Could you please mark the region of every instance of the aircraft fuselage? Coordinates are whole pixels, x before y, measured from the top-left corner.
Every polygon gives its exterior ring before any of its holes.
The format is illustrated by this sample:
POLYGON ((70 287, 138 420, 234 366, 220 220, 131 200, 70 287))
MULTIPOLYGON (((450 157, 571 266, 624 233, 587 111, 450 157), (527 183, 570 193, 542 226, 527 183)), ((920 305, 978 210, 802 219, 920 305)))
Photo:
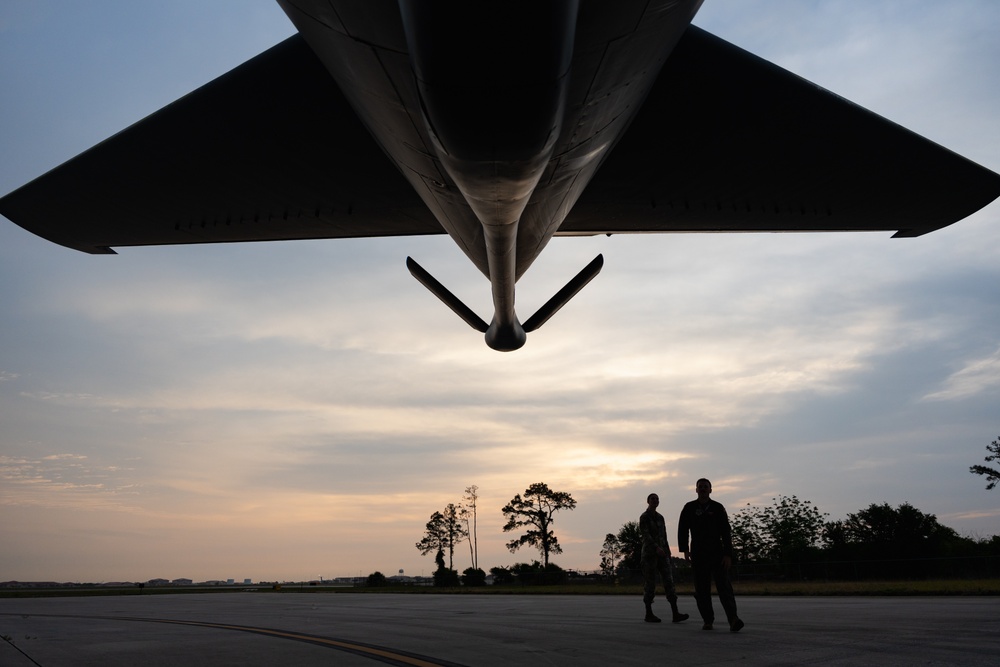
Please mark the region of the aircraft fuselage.
POLYGON ((341 3, 324 0, 278 0, 287 14, 330 72, 366 126, 447 231, 490 282, 495 312, 485 338, 493 349, 512 350, 522 346, 526 337, 515 311, 515 285, 556 231, 597 169, 641 105, 661 67, 697 11, 700 0, 654 3, 503 2, 495 3, 392 1, 341 3))

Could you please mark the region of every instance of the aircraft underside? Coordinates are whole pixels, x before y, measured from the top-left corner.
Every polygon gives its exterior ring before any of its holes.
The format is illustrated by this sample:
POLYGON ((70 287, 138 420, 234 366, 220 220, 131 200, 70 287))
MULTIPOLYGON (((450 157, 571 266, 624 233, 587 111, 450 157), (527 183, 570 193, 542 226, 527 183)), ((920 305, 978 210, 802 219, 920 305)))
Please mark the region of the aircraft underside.
POLYGON ((690 24, 701 0, 602 0, 462 2, 455 0, 277 0, 300 33, 0 199, 0 213, 43 238, 88 253, 113 254, 115 246, 449 234, 490 283, 494 312, 488 323, 409 257, 409 271, 498 350, 515 350, 602 269, 603 257, 595 258, 522 325, 515 311, 515 285, 553 236, 658 232, 894 231, 897 237, 920 236, 967 217, 1000 195, 1000 176, 690 24))
MULTIPOLYGON (((578 2, 517 2, 493 3, 400 1, 399 22, 384 19, 390 8, 376 1, 330 16, 327 0, 278 0, 285 11, 341 87, 362 120, 447 231, 490 281, 495 314, 484 330, 480 319, 470 321, 466 307, 411 259, 407 262, 415 276, 473 327, 485 333, 488 346, 505 351, 522 347, 527 335, 515 312, 515 285, 558 229, 597 169, 641 105, 659 71, 696 12, 701 0, 666 3, 649 12, 645 3, 590 3, 581 9, 578 2), (374 42, 362 27, 380 22, 385 28, 374 42), (402 48, 411 67, 395 68, 390 64, 402 48), (623 13, 633 18, 626 24, 613 20, 623 13)), ((574 294, 601 269, 597 261, 566 287, 574 294)), ((539 318, 529 318, 530 332, 539 318)))

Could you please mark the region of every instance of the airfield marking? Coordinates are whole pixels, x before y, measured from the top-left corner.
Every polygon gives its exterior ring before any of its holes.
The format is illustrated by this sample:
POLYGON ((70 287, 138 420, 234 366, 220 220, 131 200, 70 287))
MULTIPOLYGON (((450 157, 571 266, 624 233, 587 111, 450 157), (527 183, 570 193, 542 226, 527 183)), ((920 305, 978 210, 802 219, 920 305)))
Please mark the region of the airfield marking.
POLYGON ((394 650, 379 646, 275 629, 221 623, 166 619, 131 617, 46 614, 26 614, 30 616, 72 618, 161 623, 240 631, 315 644, 356 654, 389 664, 413 667, 466 667, 460 664, 411 653, 394 650))

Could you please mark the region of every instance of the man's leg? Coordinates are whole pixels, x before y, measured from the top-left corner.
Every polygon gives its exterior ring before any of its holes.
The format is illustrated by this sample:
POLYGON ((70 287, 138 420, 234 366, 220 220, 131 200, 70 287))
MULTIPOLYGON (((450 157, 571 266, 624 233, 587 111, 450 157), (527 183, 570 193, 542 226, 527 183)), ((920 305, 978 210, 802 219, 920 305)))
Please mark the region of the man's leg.
POLYGON ((644 581, 644 591, 643 600, 645 607, 645 616, 644 620, 647 622, 660 622, 661 620, 653 614, 651 605, 654 599, 656 582, 656 564, 655 560, 649 559, 642 559, 641 565, 644 581))
POLYGON ((672 576, 670 561, 669 557, 659 558, 657 563, 657 567, 664 585, 665 593, 672 610, 672 623, 678 623, 688 619, 690 615, 680 613, 678 608, 676 591, 672 576))
POLYGON ((714 570, 713 574, 717 591, 719 596, 720 602, 724 608, 731 631, 737 632, 743 627, 744 623, 738 618, 734 591, 726 569, 721 563, 714 570))
POLYGON ((712 604, 711 595, 712 561, 696 557, 691 560, 694 578, 696 603, 704 624, 702 629, 711 629, 714 622, 714 610, 712 604))

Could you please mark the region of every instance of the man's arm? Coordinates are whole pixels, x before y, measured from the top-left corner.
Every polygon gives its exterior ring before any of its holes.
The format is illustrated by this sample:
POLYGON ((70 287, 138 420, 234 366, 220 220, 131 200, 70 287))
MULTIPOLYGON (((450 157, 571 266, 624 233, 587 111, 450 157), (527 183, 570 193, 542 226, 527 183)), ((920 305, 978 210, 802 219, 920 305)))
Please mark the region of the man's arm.
POLYGON ((689 530, 687 516, 687 505, 685 505, 680 514, 678 521, 678 550, 684 554, 685 560, 690 560, 688 536, 689 530))
POLYGON ((720 518, 719 521, 719 532, 722 544, 724 556, 732 557, 733 553, 732 533, 731 525, 724 505, 718 504, 720 518))
POLYGON ((731 525, 725 507, 718 503, 720 518, 719 532, 721 540, 723 552, 723 564, 726 569, 731 568, 733 554, 732 535, 731 525))

